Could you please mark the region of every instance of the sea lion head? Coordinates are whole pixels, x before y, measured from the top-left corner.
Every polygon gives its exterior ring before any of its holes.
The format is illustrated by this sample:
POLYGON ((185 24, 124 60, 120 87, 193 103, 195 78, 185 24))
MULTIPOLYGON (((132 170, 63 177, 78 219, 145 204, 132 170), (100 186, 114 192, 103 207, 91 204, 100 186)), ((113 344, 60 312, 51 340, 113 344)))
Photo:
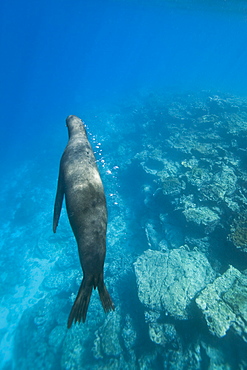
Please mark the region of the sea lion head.
POLYGON ((75 127, 77 126, 81 126, 83 122, 82 121, 80 118, 74 115, 69 115, 66 119, 66 126, 69 128, 73 126, 75 127))
POLYGON ((82 133, 86 134, 86 132, 84 124, 82 120, 78 117, 74 115, 69 115, 66 119, 66 126, 68 127, 69 135, 70 138, 72 134, 74 134, 82 133))

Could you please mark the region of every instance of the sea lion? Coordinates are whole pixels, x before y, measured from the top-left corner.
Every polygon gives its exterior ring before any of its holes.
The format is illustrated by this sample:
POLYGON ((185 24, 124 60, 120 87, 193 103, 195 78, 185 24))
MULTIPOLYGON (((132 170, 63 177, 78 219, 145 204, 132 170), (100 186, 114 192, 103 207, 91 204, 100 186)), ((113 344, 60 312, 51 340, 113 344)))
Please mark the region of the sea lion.
POLYGON ((73 115, 69 115, 66 120, 66 124, 68 128, 69 140, 67 145, 61 158, 55 203, 54 207, 53 228, 54 234, 57 228, 62 206, 63 199, 65 195, 66 207, 69 221, 77 242, 80 261, 83 272, 83 279, 75 301, 70 313, 67 326, 70 328, 73 322, 85 322, 92 289, 97 287, 103 308, 107 312, 114 309, 114 305, 104 283, 104 274, 103 270, 106 251, 106 240, 107 214, 106 201, 102 181, 96 165, 95 157, 87 137, 85 126, 81 119, 73 115))

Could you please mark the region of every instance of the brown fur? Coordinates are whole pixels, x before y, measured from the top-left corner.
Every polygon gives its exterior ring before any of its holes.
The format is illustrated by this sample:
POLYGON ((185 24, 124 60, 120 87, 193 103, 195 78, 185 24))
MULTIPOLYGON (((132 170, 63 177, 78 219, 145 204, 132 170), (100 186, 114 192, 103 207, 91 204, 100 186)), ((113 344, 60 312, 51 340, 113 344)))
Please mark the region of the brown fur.
POLYGON ((85 322, 92 289, 97 287, 104 310, 107 312, 114 309, 113 303, 104 283, 103 271, 106 249, 106 239, 107 217, 106 201, 102 182, 95 162, 95 158, 90 144, 87 138, 86 130, 82 121, 77 116, 70 116, 66 119, 69 135, 69 141, 61 158, 57 191, 54 208, 53 231, 56 232, 62 206, 63 198, 65 196, 66 207, 69 220, 78 245, 78 250, 83 273, 83 279, 77 296, 68 319, 68 328, 70 328, 73 322, 85 322))

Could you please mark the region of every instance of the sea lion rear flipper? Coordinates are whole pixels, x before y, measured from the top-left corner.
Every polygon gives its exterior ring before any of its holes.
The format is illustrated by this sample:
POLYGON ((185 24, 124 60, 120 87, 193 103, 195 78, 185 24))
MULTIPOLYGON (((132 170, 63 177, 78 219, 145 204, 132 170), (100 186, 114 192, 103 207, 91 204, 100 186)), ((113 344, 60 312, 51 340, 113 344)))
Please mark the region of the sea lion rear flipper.
POLYGON ((64 196, 64 189, 62 177, 61 173, 61 169, 60 168, 59 175, 57 186, 57 190, 54 207, 53 224, 53 231, 55 234, 58 224, 62 207, 63 200, 64 196))
MULTIPOLYGON (((70 328, 73 322, 85 322, 89 303, 91 296, 93 287, 96 288, 94 278, 89 279, 91 280, 83 278, 79 291, 73 306, 70 313, 68 320, 67 327, 70 328)), ((97 286, 101 301, 103 307, 105 312, 115 309, 114 305, 104 283, 102 274, 97 280, 97 286)))
POLYGON ((108 292, 103 280, 103 279, 102 275, 99 280, 98 286, 98 290, 101 302, 105 312, 108 312, 112 310, 115 310, 115 308, 111 298, 109 292, 108 292))
POLYGON ((70 328, 73 322, 85 322, 89 303, 91 296, 93 285, 92 281, 89 281, 84 278, 83 279, 80 288, 73 306, 70 313, 68 320, 67 327, 70 328))

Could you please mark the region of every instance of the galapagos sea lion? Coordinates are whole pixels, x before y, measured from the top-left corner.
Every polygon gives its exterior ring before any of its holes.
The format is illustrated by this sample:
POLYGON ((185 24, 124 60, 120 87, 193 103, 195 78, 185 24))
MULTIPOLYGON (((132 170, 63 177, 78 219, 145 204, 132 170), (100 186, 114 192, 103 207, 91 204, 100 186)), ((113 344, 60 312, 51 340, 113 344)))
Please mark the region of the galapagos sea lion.
POLYGON ((104 283, 104 274, 103 270, 106 251, 106 240, 107 214, 106 201, 102 182, 97 167, 94 154, 88 140, 86 130, 84 124, 81 119, 73 115, 69 115, 66 120, 66 124, 68 128, 69 140, 61 159, 59 173, 54 209, 53 226, 53 232, 55 233, 57 228, 62 206, 63 199, 65 195, 66 207, 69 221, 77 242, 80 261, 83 272, 83 279, 73 306, 70 313, 67 326, 70 328, 73 322, 85 322, 92 289, 97 287, 103 308, 107 312, 114 309, 114 305, 104 283))

